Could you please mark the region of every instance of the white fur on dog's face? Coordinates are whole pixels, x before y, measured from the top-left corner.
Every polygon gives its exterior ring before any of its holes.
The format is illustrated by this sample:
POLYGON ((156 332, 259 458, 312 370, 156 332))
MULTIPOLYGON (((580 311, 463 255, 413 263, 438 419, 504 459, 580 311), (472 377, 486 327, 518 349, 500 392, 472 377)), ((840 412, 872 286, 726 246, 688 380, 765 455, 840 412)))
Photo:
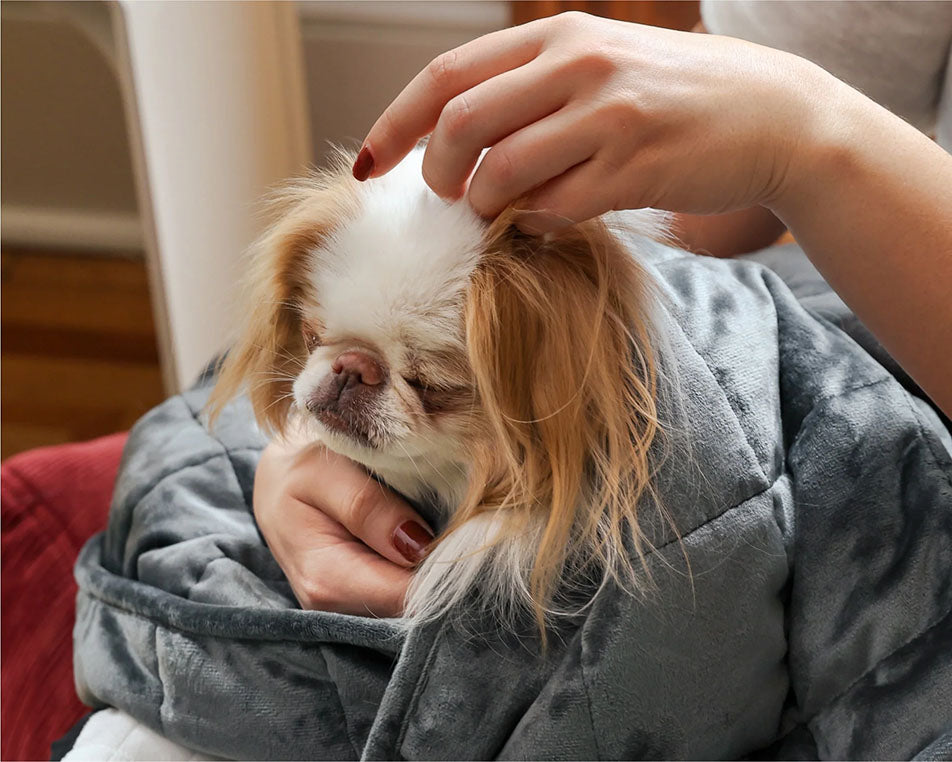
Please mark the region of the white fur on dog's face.
POLYGON ((319 247, 309 252, 305 292, 300 309, 305 332, 309 334, 312 347, 305 366, 293 384, 295 407, 318 438, 331 448, 380 471, 436 471, 437 482, 465 458, 460 448, 473 404, 473 387, 467 366, 462 310, 467 283, 480 258, 486 226, 465 202, 449 204, 438 198, 423 182, 421 171, 422 150, 418 150, 387 175, 359 186, 357 212, 331 230, 319 247), (334 372, 334 360, 351 350, 371 357, 383 371, 384 381, 347 399, 345 414, 353 425, 341 426, 340 419, 312 404, 321 387, 334 372))

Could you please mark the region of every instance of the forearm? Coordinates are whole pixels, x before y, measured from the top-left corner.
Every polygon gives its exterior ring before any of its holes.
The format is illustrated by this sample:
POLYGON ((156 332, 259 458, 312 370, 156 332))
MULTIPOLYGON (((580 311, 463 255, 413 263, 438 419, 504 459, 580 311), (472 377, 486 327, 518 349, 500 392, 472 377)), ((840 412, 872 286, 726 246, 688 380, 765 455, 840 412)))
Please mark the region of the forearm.
POLYGON ((846 86, 816 72, 817 76, 828 78, 820 92, 826 96, 806 128, 800 150, 795 153, 784 184, 769 205, 786 224, 825 278, 908 372, 946 413, 952 414, 952 157, 915 129, 846 86))
POLYGON ((691 252, 722 258, 732 257, 758 250, 774 243, 785 229, 783 223, 768 209, 759 206, 724 214, 706 215, 678 214, 674 216, 673 231, 683 246, 691 252))

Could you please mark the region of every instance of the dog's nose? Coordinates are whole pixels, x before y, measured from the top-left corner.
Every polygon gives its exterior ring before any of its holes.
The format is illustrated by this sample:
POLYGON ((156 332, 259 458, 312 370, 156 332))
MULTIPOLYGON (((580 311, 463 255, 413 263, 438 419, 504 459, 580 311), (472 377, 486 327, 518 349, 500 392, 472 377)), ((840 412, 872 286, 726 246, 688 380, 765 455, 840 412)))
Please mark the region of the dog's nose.
POLYGON ((384 379, 384 372, 381 367, 370 355, 357 351, 347 351, 337 357, 332 366, 333 372, 346 378, 344 380, 347 384, 355 382, 370 386, 380 385, 384 379))

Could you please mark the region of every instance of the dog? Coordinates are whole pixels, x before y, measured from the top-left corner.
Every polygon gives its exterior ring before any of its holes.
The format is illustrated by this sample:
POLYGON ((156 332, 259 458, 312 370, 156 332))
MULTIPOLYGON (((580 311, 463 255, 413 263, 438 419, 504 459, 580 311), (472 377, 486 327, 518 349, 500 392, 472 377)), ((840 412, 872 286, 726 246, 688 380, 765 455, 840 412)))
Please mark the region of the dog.
POLYGON ((537 238, 518 229, 518 203, 490 222, 479 218, 464 200, 449 204, 426 187, 421 174, 423 147, 419 147, 386 176, 360 184, 349 174, 353 156, 341 151, 332 167, 290 184, 276 196, 276 221, 254 247, 248 282, 250 302, 246 327, 224 362, 210 403, 213 413, 246 388, 260 426, 275 437, 297 426, 322 445, 353 460, 411 500, 436 502, 445 526, 416 570, 406 603, 406 615, 423 619, 440 617, 468 598, 508 621, 528 611, 541 626, 561 610, 557 593, 566 579, 579 573, 636 584, 646 540, 639 526, 638 508, 652 492, 653 448, 663 430, 658 411, 659 372, 651 316, 658 297, 636 251, 665 236, 663 215, 648 209, 635 214, 626 246, 604 218, 592 220, 537 238))

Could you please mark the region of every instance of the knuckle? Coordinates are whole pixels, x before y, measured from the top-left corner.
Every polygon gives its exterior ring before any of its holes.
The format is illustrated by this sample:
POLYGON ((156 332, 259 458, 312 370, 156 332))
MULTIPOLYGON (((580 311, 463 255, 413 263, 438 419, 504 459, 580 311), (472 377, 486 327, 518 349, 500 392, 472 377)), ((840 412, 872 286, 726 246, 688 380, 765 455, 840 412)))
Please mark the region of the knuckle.
POLYGON ((589 160, 591 164, 596 170, 598 176, 607 179, 613 177, 615 173, 622 169, 621 162, 615 157, 607 155, 602 151, 594 156, 589 160))
POLYGON ((587 24, 590 18, 589 14, 576 10, 569 10, 551 17, 553 26, 569 29, 577 29, 587 24))
POLYGON ((427 71, 430 78, 433 83, 438 89, 442 89, 448 86, 453 80, 458 72, 459 62, 459 54, 457 50, 453 49, 442 54, 433 59, 427 67, 427 71))
POLYGON ((331 602, 331 598, 326 586, 316 579, 307 579, 305 580, 300 580, 293 587, 295 593, 302 608, 309 610, 326 610, 331 602))
POLYGON ((488 153, 484 160, 486 164, 486 174, 491 184, 497 190, 511 187, 517 176, 518 167, 512 152, 507 150, 503 147, 497 147, 488 153))
POLYGON ((618 69, 616 62, 608 52, 598 48, 593 49, 587 49, 577 52, 567 63, 568 73, 581 75, 587 78, 600 80, 605 79, 616 73, 618 69))
POLYGON ((455 140, 462 138, 469 132, 473 123, 473 114, 470 102, 466 95, 462 94, 453 98, 446 106, 441 117, 443 128, 448 139, 455 140))
POLYGON ((636 104, 631 102, 622 102, 613 100, 602 104, 598 111, 598 118, 604 129, 613 134, 620 134, 629 133, 636 125, 639 114, 636 104))
POLYGON ((377 482, 371 479, 352 494, 345 514, 347 519, 345 524, 350 532, 358 537, 363 538, 367 529, 379 515, 383 505, 379 486, 377 482))

